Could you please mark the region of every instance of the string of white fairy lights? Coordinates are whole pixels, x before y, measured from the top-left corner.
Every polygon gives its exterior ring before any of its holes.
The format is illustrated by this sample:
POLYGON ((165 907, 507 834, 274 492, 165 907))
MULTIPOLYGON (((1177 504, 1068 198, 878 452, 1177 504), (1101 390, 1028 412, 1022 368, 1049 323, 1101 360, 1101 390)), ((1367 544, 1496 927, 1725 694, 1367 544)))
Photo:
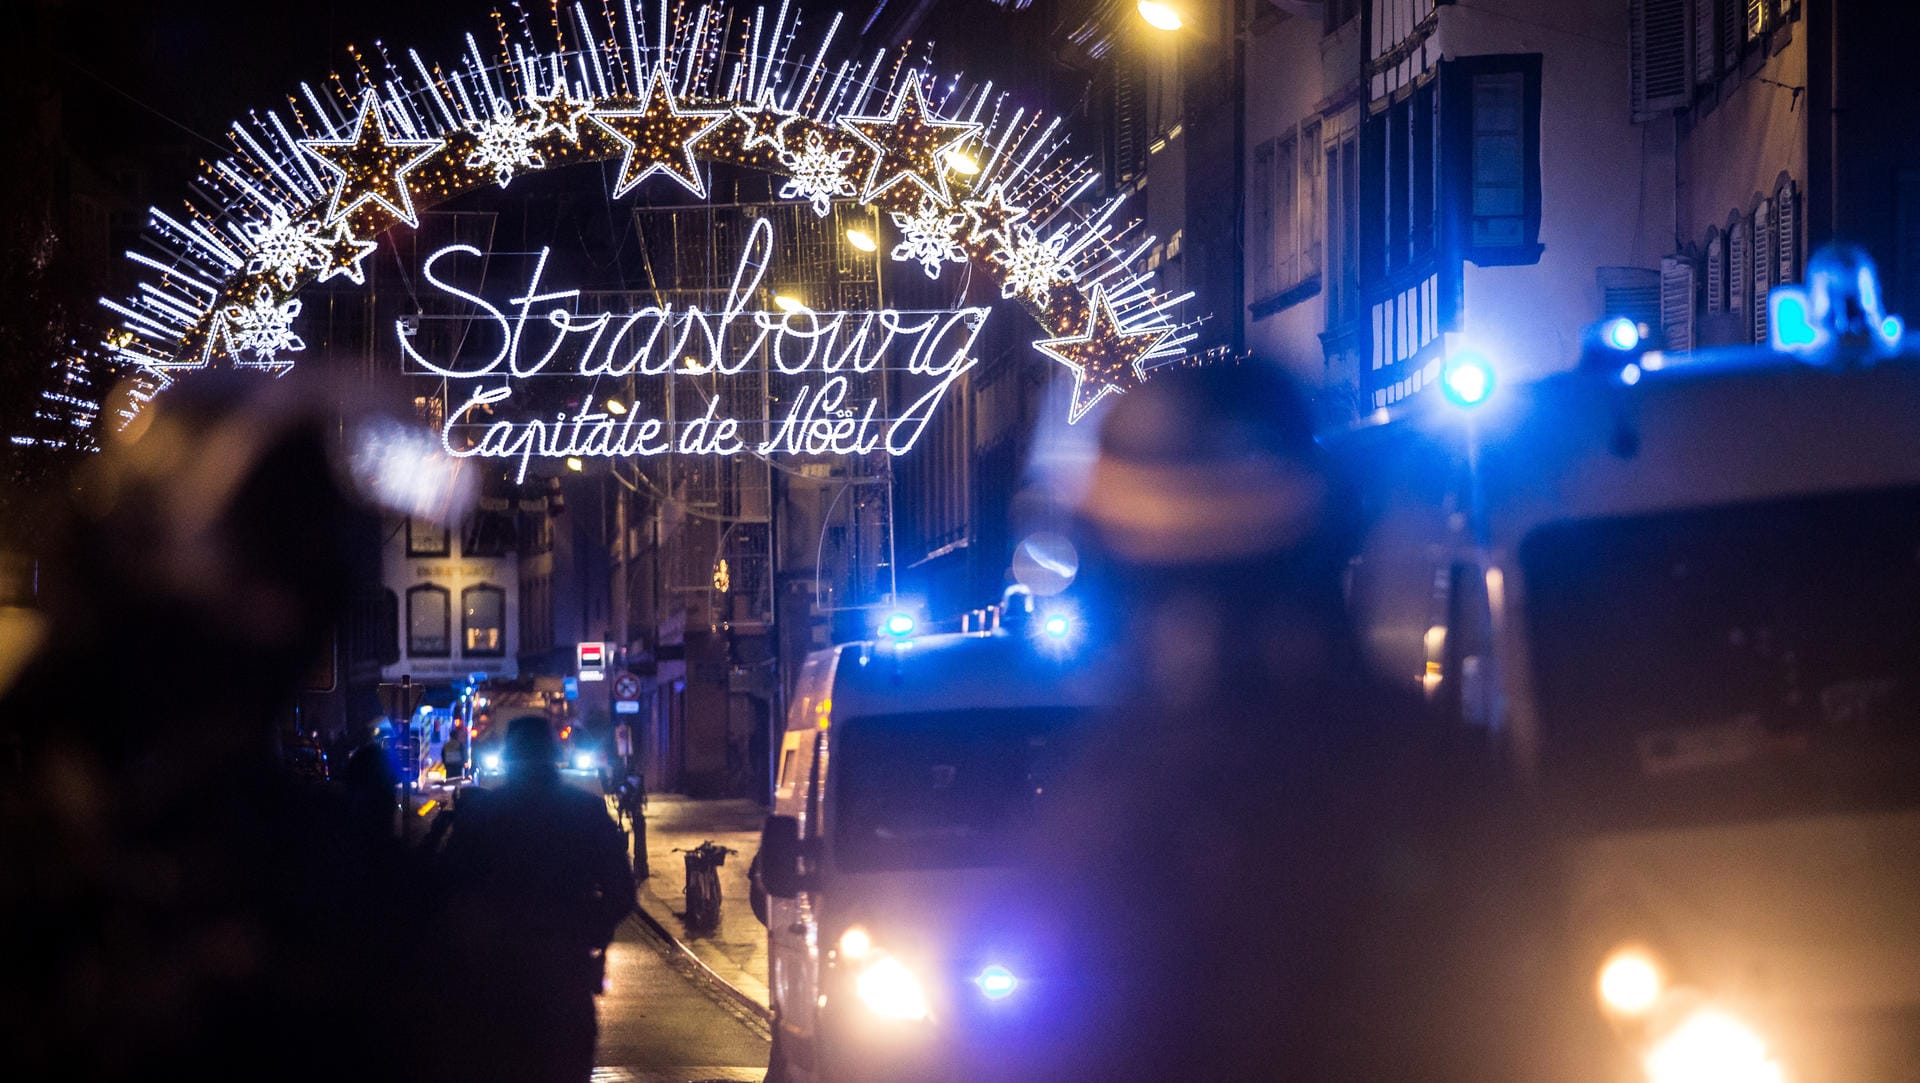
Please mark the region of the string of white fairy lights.
POLYGON ((835 60, 841 16, 803 45, 800 16, 786 0, 774 11, 664 0, 605 0, 596 20, 579 1, 555 0, 543 35, 517 0, 512 19, 496 11, 497 44, 490 56, 469 33, 461 59, 443 67, 407 49, 404 67, 377 41, 372 58, 350 47, 353 69, 288 96, 285 107, 251 111, 228 129, 234 155, 205 165, 181 211, 152 210, 144 249, 126 253, 145 275, 128 297, 100 301, 113 318, 103 345, 144 378, 119 420, 123 423, 181 372, 220 364, 285 372, 305 345, 295 329, 302 286, 339 277, 364 283, 363 263, 394 225, 415 226, 421 210, 485 185, 508 186, 517 175, 579 163, 618 160, 617 199, 662 177, 704 196, 701 160, 751 167, 786 179, 778 194, 826 215, 835 200, 855 200, 881 210, 902 234, 888 254, 937 278, 953 262, 985 269, 1047 332, 1033 346, 1074 373, 1070 422, 1110 395, 1136 385, 1154 367, 1182 359, 1198 334, 1176 314, 1192 295, 1163 293, 1141 261, 1155 240, 1120 215, 1127 193, 1091 202, 1101 179, 1088 158, 1069 157, 1062 121, 1011 103, 1007 91, 927 77, 905 49, 835 60))

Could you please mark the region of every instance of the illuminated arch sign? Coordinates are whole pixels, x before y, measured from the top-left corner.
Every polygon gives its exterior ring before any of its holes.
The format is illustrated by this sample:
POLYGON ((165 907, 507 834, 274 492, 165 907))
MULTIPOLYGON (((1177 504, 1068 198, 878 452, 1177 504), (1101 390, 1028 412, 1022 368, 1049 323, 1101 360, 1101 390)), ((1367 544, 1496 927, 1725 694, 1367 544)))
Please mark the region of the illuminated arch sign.
MULTIPOLYGON (((551 27, 496 19, 497 41, 484 50, 470 33, 458 62, 432 65, 412 50, 354 57, 353 70, 289 96, 285 107, 249 113, 229 129, 234 155, 208 165, 182 211, 153 210, 144 248, 127 253, 145 278, 129 297, 101 300, 114 317, 105 346, 146 380, 122 420, 184 371, 222 365, 284 373, 303 353, 301 288, 341 278, 358 285, 389 230, 418 227, 421 212, 453 197, 538 171, 603 161, 617 162, 614 199, 675 185, 704 198, 707 162, 767 171, 782 180, 778 195, 826 216, 837 201, 872 206, 891 229, 886 255, 937 279, 955 264, 983 272, 1038 322, 1037 356, 1072 373, 1069 421, 1175 360, 1196 336, 1175 315, 1189 295, 1166 296, 1138 263, 1153 243, 1119 215, 1125 195, 1090 203, 1100 179, 1085 159, 1067 157, 1061 123, 1020 106, 1004 91, 928 77, 904 53, 837 59, 838 15, 816 36, 795 11, 616 0, 590 15, 583 4, 557 6, 551 27)), ((986 311, 773 313, 756 301, 757 265, 743 262, 737 292, 715 311, 580 312, 561 304, 566 288, 532 278, 518 297, 486 298, 463 287, 457 246, 427 260, 436 287, 500 330, 502 351, 490 364, 425 356, 400 337, 407 366, 457 382, 444 437, 458 453, 518 458, 567 454, 641 455, 696 445, 703 454, 904 451, 972 360, 968 352, 986 311), (660 416, 512 413, 532 397, 524 385, 543 374, 605 375, 622 369, 659 385, 660 416), (724 400, 697 418, 673 409, 678 379, 748 374, 782 385, 775 410, 724 400), (868 400, 856 377, 875 368, 897 370, 915 390, 890 413, 868 400), (545 339, 536 357, 528 347, 530 328, 545 339), (692 360, 667 344, 698 344, 692 360)))
POLYGON ((903 454, 914 445, 956 380, 975 366, 972 346, 990 310, 970 307, 952 311, 771 311, 751 309, 773 252, 773 225, 761 218, 751 228, 730 288, 715 308, 651 304, 628 311, 576 312, 580 290, 545 281, 548 251, 538 252, 524 286, 499 302, 459 285, 460 261, 484 255, 471 245, 450 245, 426 258, 422 278, 431 287, 467 309, 453 318, 484 329, 459 338, 482 343, 451 358, 434 358, 413 347, 410 320, 398 322, 398 344, 412 371, 442 377, 454 388, 441 437, 452 455, 516 459, 522 481, 533 458, 765 454, 903 454), (572 377, 599 386, 637 388, 632 396, 613 392, 596 401, 590 391, 572 411, 549 415, 523 406, 515 392, 540 377, 572 377), (905 392, 905 402, 888 405, 883 380, 889 375, 905 392), (678 407, 689 400, 700 404, 680 415, 678 407))

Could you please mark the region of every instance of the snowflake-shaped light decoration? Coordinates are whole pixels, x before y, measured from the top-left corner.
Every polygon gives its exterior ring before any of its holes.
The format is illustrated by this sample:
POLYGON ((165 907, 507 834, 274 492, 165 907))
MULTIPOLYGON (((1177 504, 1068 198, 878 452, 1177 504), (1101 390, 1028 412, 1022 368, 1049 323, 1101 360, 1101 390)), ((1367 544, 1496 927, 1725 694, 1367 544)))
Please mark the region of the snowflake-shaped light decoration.
POLYGON ((937 278, 946 262, 968 262, 967 252, 959 241, 958 234, 965 222, 965 216, 959 213, 950 213, 930 196, 923 196, 915 213, 910 215, 899 212, 890 212, 893 221, 903 234, 903 240, 891 250, 890 257, 897 261, 918 261, 928 278, 937 278))
POLYGON ((1010 248, 997 249, 993 254, 1002 264, 1005 276, 1002 286, 1001 297, 1009 299, 1024 295, 1036 304, 1045 306, 1053 285, 1076 282, 1077 277, 1065 252, 1066 240, 1064 233, 1059 233, 1051 238, 1043 238, 1031 227, 1021 225, 1016 228, 1014 243, 1010 248))
POLYGON ((519 171, 541 169, 545 164, 544 157, 532 147, 537 134, 536 126, 518 119, 504 104, 499 104, 490 120, 472 123, 469 127, 476 144, 464 162, 469 169, 492 169, 497 183, 504 189, 519 171))
POLYGON ((779 157, 789 172, 789 179, 779 192, 780 198, 809 200, 817 217, 828 215, 832 198, 853 196, 855 190, 852 179, 846 175, 854 153, 851 148, 828 148, 820 132, 808 131, 804 148, 798 154, 782 150, 779 157))
POLYGON ((263 365, 271 364, 279 353, 304 351, 304 341, 292 331, 292 322, 300 313, 303 303, 295 297, 278 303, 270 286, 262 284, 250 304, 230 306, 224 309, 226 339, 230 353, 252 352, 255 362, 263 365))
POLYGON ((267 219, 243 223, 241 229, 254 248, 245 268, 248 274, 271 273, 283 289, 292 289, 301 271, 325 266, 328 249, 325 239, 320 236, 321 223, 310 218, 293 224, 284 210, 274 206, 267 219))

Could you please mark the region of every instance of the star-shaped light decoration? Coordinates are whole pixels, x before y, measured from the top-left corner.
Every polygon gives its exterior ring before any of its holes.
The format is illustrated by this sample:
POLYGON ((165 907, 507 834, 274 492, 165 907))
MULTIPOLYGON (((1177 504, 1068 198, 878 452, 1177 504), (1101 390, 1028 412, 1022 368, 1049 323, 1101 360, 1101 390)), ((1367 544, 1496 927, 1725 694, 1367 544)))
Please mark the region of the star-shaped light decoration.
POLYGON ((861 198, 866 203, 904 181, 913 183, 944 207, 951 203, 946 177, 949 166, 945 155, 975 135, 979 127, 978 123, 940 120, 929 116, 918 72, 908 72, 906 79, 907 91, 896 96, 890 112, 879 116, 840 116, 838 123, 875 152, 861 198))
POLYGON ((570 143, 577 145, 580 141, 579 125, 594 109, 594 101, 590 98, 575 98, 563 79, 547 96, 529 95, 527 101, 535 116, 531 122, 534 138, 557 132, 570 143))
POLYGON ((370 200, 410 227, 419 225, 405 176, 441 148, 441 140, 397 140, 390 137, 375 94, 370 91, 362 98, 351 139, 303 139, 298 143, 336 176, 325 224, 331 224, 349 214, 370 200))
POLYGON ((378 246, 376 241, 355 239, 348 223, 343 221, 336 224, 333 236, 319 239, 321 255, 319 281, 324 282, 343 274, 356 285, 365 285, 365 271, 361 264, 378 246))
POLYGON ((970 221, 968 240, 973 243, 992 243, 1004 248, 1012 248, 1018 239, 1014 224, 1027 215, 1027 208, 1007 203, 1004 184, 993 183, 981 199, 962 201, 961 205, 970 221))
POLYGON ((746 131, 742 145, 742 150, 751 151, 760 146, 765 146, 777 155, 788 154, 786 128, 801 117, 800 113, 779 107, 775 102, 773 92, 767 89, 753 106, 735 105, 731 112, 743 122, 746 131))
POLYGON ((618 199, 654 173, 664 173, 696 196, 705 197, 706 189, 694 155, 695 144, 722 124, 729 110, 682 110, 673 96, 667 75, 657 65, 650 77, 644 107, 637 110, 594 110, 589 117, 626 147, 613 197, 618 199))
POLYGON ((1124 331, 1102 285, 1095 285, 1088 296, 1089 314, 1086 330, 1082 334, 1035 341, 1033 346, 1071 369, 1075 378, 1068 420, 1072 424, 1110 393, 1124 391, 1125 385, 1146 378, 1142 361, 1173 329, 1162 325, 1124 331))

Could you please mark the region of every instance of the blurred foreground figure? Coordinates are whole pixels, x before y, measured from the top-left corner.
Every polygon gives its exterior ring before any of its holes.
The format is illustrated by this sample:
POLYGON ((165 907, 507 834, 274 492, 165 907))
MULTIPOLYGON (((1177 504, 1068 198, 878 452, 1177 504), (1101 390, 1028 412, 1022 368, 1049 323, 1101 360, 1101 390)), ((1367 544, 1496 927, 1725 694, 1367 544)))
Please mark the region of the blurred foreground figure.
POLYGON ((278 759, 274 718, 288 706, 348 591, 347 541, 368 524, 337 469, 332 420, 288 387, 209 374, 172 391, 138 418, 136 428, 90 464, 47 570, 54 607, 37 633, 0 635, 1 725, 21 739, 21 766, 0 791, 0 1012, 0 1079, 414 1079, 401 1009, 413 1000, 416 892, 388 826, 371 825, 325 788, 297 778, 278 759))
POLYGON ((1522 1062, 1538 1036, 1526 1023, 1538 939, 1530 933, 1532 878, 1540 870, 1481 739, 1429 721, 1419 700, 1398 698, 1370 673, 1348 618, 1340 579, 1360 529, 1355 497, 1320 454, 1304 398, 1268 365, 1252 364, 1160 376, 1111 407, 1081 518, 1091 553, 1087 575, 1137 684, 1060 793, 1045 860, 1065 919, 1059 934, 1078 983, 1051 1077, 1076 1080, 1529 1081, 1544 1078, 1522 1062))
POLYGON ((463 947, 453 984, 475 1041, 448 1051, 436 1064, 451 1079, 515 1081, 586 1081, 592 1072, 596 1027, 594 998, 602 989, 605 951, 621 921, 635 909, 635 890, 622 836, 607 814, 604 799, 565 785, 557 769, 558 746, 544 717, 525 717, 509 725, 504 752, 506 781, 499 788, 472 791, 461 800, 444 855, 450 934, 463 947))

